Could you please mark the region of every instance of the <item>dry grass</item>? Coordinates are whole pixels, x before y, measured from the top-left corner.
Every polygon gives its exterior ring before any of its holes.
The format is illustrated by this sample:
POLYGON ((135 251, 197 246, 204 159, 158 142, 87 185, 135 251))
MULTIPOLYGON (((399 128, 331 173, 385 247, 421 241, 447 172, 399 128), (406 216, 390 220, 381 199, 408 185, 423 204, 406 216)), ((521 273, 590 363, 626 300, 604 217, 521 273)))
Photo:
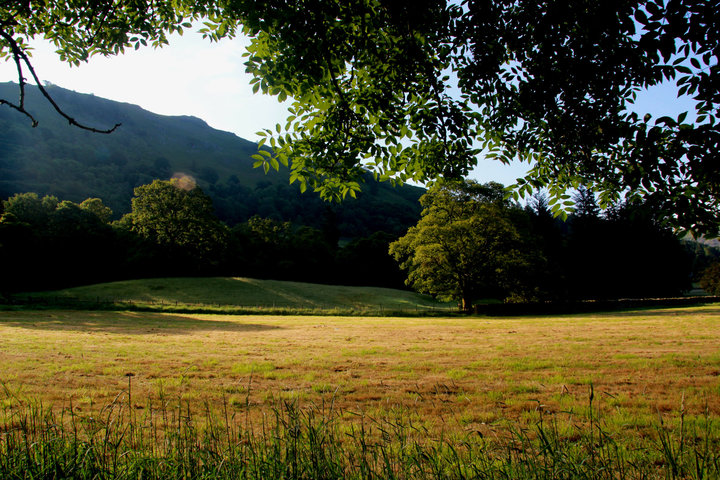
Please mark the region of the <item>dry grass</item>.
POLYGON ((41 398, 45 404, 66 407, 72 398, 74 409, 87 414, 107 404, 129 384, 126 374, 133 373, 132 394, 140 411, 148 399, 181 397, 201 406, 205 401, 219 406, 225 398, 236 411, 244 411, 247 401, 254 416, 279 400, 294 399, 302 403, 332 399, 340 409, 376 416, 398 411, 410 412, 421 425, 489 432, 509 421, 532 422, 543 412, 586 413, 590 384, 594 385, 595 407, 612 429, 642 434, 661 415, 676 419, 682 404, 686 416, 720 415, 720 305, 703 307, 575 316, 524 318, 373 318, 237 316, 67 311, 0 312, 0 378, 6 389, 0 400, 7 408, 28 398, 41 398))

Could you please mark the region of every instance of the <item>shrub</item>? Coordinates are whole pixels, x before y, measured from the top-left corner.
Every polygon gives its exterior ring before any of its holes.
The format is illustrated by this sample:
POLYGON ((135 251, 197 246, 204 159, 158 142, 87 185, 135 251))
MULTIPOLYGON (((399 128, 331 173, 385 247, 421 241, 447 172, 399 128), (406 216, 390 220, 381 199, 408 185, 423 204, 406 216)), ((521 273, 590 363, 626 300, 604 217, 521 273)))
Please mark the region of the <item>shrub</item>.
POLYGON ((700 285, 708 294, 715 295, 720 295, 720 262, 713 264, 704 270, 700 279, 700 285))

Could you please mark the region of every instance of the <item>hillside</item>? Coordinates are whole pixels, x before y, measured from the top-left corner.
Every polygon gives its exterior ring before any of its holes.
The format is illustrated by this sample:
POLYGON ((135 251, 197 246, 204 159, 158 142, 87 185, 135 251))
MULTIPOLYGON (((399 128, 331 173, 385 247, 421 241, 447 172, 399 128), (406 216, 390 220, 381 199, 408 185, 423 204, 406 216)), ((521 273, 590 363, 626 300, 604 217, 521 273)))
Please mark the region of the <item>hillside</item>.
POLYGON ((234 277, 213 277, 209 278, 160 278, 112 282, 32 294, 20 294, 18 298, 61 303, 68 301, 94 303, 98 302, 129 303, 148 306, 164 306, 180 308, 197 307, 217 307, 259 309, 291 309, 321 311, 431 311, 436 310, 453 311, 454 305, 436 301, 427 296, 408 291, 385 288, 340 286, 234 277))
MULTIPOLYGON (((129 211, 133 189, 157 178, 166 179, 178 171, 191 175, 212 199, 219 217, 231 225, 257 215, 318 227, 327 220, 329 207, 343 237, 363 236, 379 230, 400 234, 417 221, 419 214, 418 199, 424 189, 409 186, 394 188, 389 185, 368 182, 358 200, 349 200, 338 206, 330 206, 311 193, 301 194, 295 185, 289 185, 287 169, 265 175, 261 169, 252 168, 251 155, 257 151, 256 144, 230 133, 214 129, 198 118, 183 116, 163 116, 146 111, 137 106, 70 91, 57 86, 49 86, 48 90, 65 111, 79 121, 97 128, 108 128, 117 123, 123 125, 111 135, 95 134, 72 127, 52 110, 36 88, 27 87, 26 106, 41 123, 33 129, 28 118, 7 107, 0 107, 0 198, 4 199, 16 193, 31 191, 77 202, 90 197, 99 197, 114 210, 116 218, 129 211)), ((0 82, 0 98, 14 99, 18 96, 17 84, 0 82)))

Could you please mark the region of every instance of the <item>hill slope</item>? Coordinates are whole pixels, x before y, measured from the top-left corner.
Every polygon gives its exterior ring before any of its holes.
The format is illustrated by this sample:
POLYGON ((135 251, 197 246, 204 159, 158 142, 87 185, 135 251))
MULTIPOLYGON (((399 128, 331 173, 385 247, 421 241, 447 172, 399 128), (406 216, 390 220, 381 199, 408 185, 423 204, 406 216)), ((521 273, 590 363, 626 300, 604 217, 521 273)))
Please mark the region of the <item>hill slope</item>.
POLYGON ((91 302, 131 302, 141 304, 161 304, 179 307, 205 305, 229 307, 301 309, 306 310, 353 310, 424 311, 450 307, 429 297, 408 291, 374 287, 356 287, 323 285, 307 283, 231 277, 215 277, 211 278, 160 278, 114 282, 78 287, 55 291, 31 294, 31 298, 58 301, 66 299, 91 302))
MULTIPOLYGON (((298 187, 289 185, 287 169, 265 175, 261 169, 252 168, 251 155, 257 151, 256 144, 229 133, 213 129, 203 121, 193 117, 156 115, 137 106, 79 93, 49 85, 48 90, 67 113, 83 123, 98 128, 108 128, 118 122, 123 125, 111 135, 95 134, 72 127, 52 110, 36 88, 27 87, 26 106, 41 123, 33 129, 28 118, 9 108, 0 107, 0 199, 18 193, 31 191, 78 202, 90 197, 100 197, 118 216, 129 211, 134 188, 158 178, 167 179, 178 171, 192 175, 204 191, 212 198, 220 218, 230 224, 241 222, 255 215, 319 227, 327 216, 328 205, 311 193, 300 195, 298 187)), ((424 189, 408 186, 393 189, 390 185, 368 182, 358 200, 351 200, 332 207, 341 235, 350 237, 361 236, 380 230, 401 234, 419 218, 418 199, 424 189)), ((0 98, 12 99, 18 96, 17 84, 0 82, 0 98)))

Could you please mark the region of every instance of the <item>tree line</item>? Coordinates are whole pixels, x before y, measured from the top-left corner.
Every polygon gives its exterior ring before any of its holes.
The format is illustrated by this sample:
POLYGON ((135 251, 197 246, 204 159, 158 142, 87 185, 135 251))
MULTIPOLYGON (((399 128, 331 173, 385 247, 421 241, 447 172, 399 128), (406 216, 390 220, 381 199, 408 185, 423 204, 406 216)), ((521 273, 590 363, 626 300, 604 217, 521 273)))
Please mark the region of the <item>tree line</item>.
POLYGON ((78 203, 30 193, 16 194, 3 202, 0 220, 0 262, 3 266, 0 291, 10 292, 40 290, 125 279, 170 276, 242 276, 353 285, 372 285, 403 288, 403 276, 387 253, 388 244, 398 236, 382 232, 341 242, 333 212, 328 207, 320 229, 256 216, 231 228, 217 219, 211 199, 185 178, 167 181, 156 180, 136 188, 130 213, 112 222, 112 210, 96 197, 78 203))
POLYGON ((466 310, 476 301, 486 299, 513 301, 553 301, 677 295, 690 288, 690 281, 717 256, 717 249, 679 240, 647 204, 620 203, 602 213, 593 194, 581 188, 576 195, 577 210, 565 221, 553 215, 546 196, 537 195, 524 207, 507 199, 502 185, 496 183, 446 182, 432 187, 421 199, 423 218, 402 237, 381 231, 350 240, 341 240, 334 212, 328 208, 319 228, 255 216, 230 228, 217 218, 211 199, 188 178, 158 181, 135 188, 130 213, 112 222, 113 211, 96 197, 78 203, 33 193, 16 194, 3 202, 0 220, 0 261, 4 268, 0 288, 5 292, 38 290, 125 279, 170 276, 242 276, 334 284, 411 288, 442 298, 457 300, 466 310))
POLYGON ((461 309, 468 310, 478 301, 571 301, 589 299, 642 298, 677 296, 690 289, 692 280, 711 262, 717 258, 717 249, 703 248, 698 243, 681 241, 647 202, 618 202, 602 213, 594 193, 581 187, 574 196, 575 210, 566 221, 554 215, 546 195, 536 194, 525 207, 508 200, 504 187, 496 183, 481 184, 471 181, 450 181, 436 184, 420 200, 423 208, 421 221, 390 246, 390 252, 408 274, 407 283, 418 291, 458 302, 461 309))

